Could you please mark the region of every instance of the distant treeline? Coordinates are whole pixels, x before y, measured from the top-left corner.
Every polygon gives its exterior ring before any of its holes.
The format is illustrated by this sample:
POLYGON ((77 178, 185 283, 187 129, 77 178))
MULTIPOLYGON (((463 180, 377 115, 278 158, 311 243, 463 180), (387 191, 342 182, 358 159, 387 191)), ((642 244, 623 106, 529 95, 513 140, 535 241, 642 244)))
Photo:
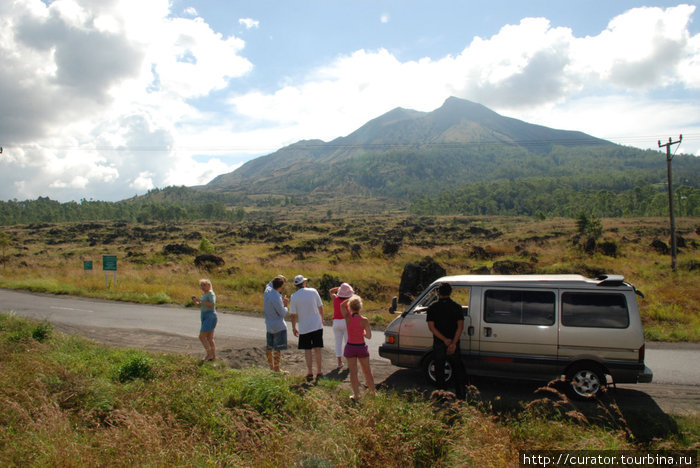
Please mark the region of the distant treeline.
MULTIPOLYGON (((601 217, 650 216, 668 216, 669 206, 667 186, 640 185, 627 190, 615 191, 607 189, 577 190, 571 185, 558 180, 548 179, 532 179, 472 184, 457 190, 448 190, 434 196, 420 196, 414 199, 411 205, 411 212, 418 214, 510 215, 520 215, 544 217, 575 217, 583 212, 601 217)), ((687 186, 680 186, 674 190, 675 213, 679 216, 700 216, 700 189, 687 186)))
MULTIPOLYGON (((378 199, 401 206, 410 205, 411 213, 422 214, 509 215, 575 217, 584 212, 600 217, 645 216, 668 216, 667 172, 665 155, 659 152, 619 146, 569 148, 553 146, 542 153, 533 153, 518 147, 455 145, 369 153, 336 163, 299 165, 296 172, 289 170, 279 177, 250 177, 244 192, 211 191, 199 188, 173 187, 152 190, 144 195, 117 202, 85 200, 63 203, 41 197, 36 200, 0 202, 0 225, 29 223, 100 220, 123 220, 133 222, 203 220, 237 221, 246 218, 245 207, 260 212, 281 206, 304 206, 310 204, 323 211, 323 202, 348 195, 358 198, 378 199), (318 194, 327 194, 321 201, 318 194)), ((673 161, 675 213, 680 216, 700 216, 700 157, 678 154, 673 161)), ((362 204, 355 204, 357 210, 362 210, 362 204)))
POLYGON ((201 193, 185 187, 170 187, 162 190, 156 189, 143 196, 117 202, 96 201, 83 199, 78 202, 61 203, 46 197, 40 197, 36 200, 16 201, 0 201, 0 225, 9 225, 42 222, 61 222, 99 220, 121 220, 135 222, 162 221, 207 220, 241 220, 246 216, 243 207, 229 207, 231 200, 222 195, 207 193, 201 193))

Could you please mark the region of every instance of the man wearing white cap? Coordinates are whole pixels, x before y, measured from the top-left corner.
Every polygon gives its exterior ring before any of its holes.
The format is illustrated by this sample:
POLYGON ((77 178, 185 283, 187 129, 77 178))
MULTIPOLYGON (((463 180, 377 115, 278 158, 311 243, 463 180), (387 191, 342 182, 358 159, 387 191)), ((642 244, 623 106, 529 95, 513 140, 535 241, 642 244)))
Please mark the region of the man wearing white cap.
POLYGON ((317 372, 316 379, 323 377, 322 368, 323 328, 323 304, 317 289, 307 287, 308 279, 301 275, 297 275, 293 281, 298 290, 290 297, 289 312, 291 316, 292 327, 294 335, 298 337, 298 348, 304 350, 307 369, 307 380, 313 380, 313 363, 315 359, 317 372))

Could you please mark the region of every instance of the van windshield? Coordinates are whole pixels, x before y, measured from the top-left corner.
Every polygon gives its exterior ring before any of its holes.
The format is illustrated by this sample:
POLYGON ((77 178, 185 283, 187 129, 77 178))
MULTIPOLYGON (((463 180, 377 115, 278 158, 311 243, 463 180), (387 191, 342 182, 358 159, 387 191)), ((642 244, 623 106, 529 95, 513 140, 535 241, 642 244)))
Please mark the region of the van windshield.
MULTIPOLYGON (((414 307, 411 311, 413 313, 426 313, 426 309, 434 302, 438 299, 437 288, 436 286, 425 294, 414 307)), ((453 290, 451 296, 452 299, 460 304, 466 309, 469 305, 470 287, 453 286, 453 290)))

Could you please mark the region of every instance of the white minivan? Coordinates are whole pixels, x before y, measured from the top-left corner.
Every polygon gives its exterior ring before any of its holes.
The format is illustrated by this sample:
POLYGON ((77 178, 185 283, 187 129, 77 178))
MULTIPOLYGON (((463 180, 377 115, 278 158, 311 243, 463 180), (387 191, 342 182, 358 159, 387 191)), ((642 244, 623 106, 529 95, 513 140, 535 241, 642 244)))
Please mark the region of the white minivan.
MULTIPOLYGON (((433 339, 426 322, 426 309, 437 297, 437 287, 445 281, 453 287, 452 298, 463 306, 465 323, 460 347, 467 374, 475 375, 548 381, 563 376, 568 380, 572 396, 582 399, 594 398, 606 383, 608 374, 614 383, 647 383, 652 381, 652 371, 644 365, 644 338, 636 296, 641 294, 620 275, 607 275, 592 279, 577 275, 463 275, 443 277, 435 281, 398 317, 385 330, 385 341, 379 348, 380 355, 400 367, 421 367, 429 381, 434 382, 434 366, 432 352, 433 339)), ((451 370, 446 363, 446 380, 451 379, 451 370)))

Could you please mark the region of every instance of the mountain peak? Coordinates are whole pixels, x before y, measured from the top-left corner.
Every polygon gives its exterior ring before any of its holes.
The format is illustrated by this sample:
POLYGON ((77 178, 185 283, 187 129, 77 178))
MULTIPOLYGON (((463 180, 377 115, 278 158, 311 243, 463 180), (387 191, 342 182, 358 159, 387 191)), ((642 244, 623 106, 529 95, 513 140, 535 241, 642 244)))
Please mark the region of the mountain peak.
POLYGON ((467 100, 452 96, 447 98, 441 107, 432 112, 435 114, 444 115, 446 114, 458 118, 478 121, 485 118, 493 119, 495 117, 501 117, 500 115, 488 108, 480 104, 467 100))
MULTIPOLYGON (((347 136, 339 137, 328 143, 317 140, 300 141, 270 154, 248 162, 233 172, 216 178, 209 185, 219 187, 235 187, 262 191, 283 186, 291 187, 295 176, 302 180, 320 167, 329 167, 343 164, 358 157, 379 155, 391 151, 397 151, 407 148, 429 152, 439 145, 456 145, 465 148, 458 150, 467 153, 474 144, 485 144, 495 147, 503 145, 503 152, 521 151, 543 155, 551 151, 555 145, 569 147, 606 144, 610 143, 579 132, 559 130, 528 123, 501 115, 480 104, 455 97, 448 97, 441 107, 431 112, 424 112, 397 107, 371 120, 347 136)), ((307 187, 308 183, 297 183, 298 187, 307 187)))

